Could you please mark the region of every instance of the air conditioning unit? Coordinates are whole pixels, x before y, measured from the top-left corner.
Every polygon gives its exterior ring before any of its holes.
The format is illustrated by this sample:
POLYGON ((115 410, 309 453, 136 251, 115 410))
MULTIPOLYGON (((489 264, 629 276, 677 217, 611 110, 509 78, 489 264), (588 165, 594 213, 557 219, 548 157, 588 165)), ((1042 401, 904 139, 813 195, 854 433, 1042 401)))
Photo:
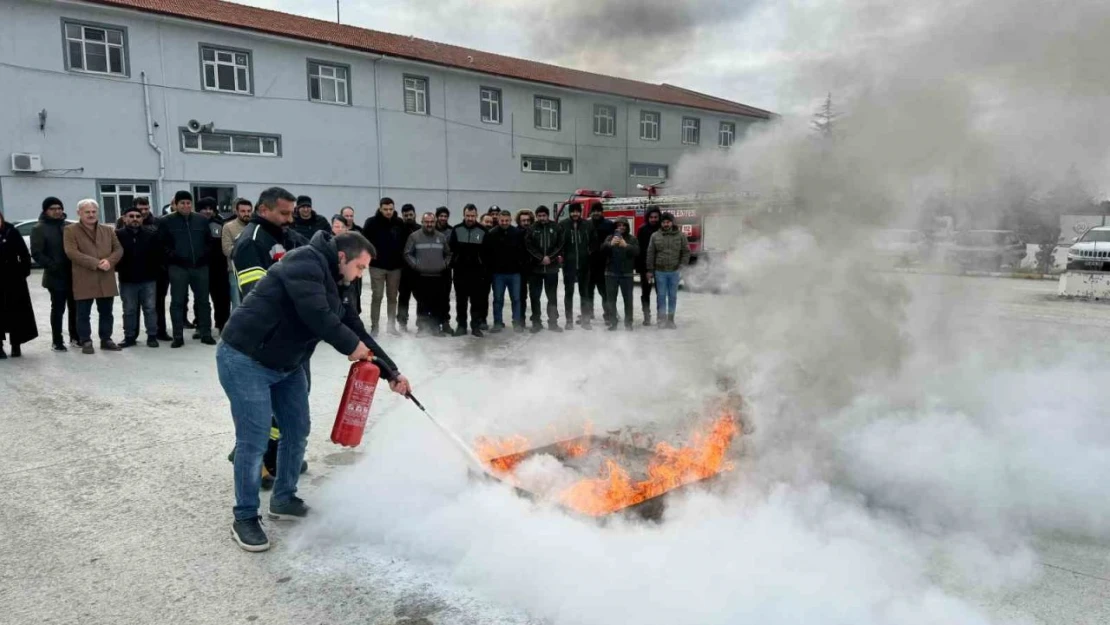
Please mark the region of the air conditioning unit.
POLYGON ((41 155, 37 154, 23 153, 13 153, 11 156, 11 170, 14 172, 37 173, 43 170, 41 155))

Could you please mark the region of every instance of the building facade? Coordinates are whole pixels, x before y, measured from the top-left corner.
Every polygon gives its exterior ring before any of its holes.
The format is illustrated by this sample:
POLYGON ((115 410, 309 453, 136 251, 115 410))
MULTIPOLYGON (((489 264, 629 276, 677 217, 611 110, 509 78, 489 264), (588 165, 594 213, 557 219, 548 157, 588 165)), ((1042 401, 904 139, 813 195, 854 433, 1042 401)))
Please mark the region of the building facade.
POLYGON ((612 79, 614 90, 577 88, 576 83, 606 78, 477 52, 460 59, 458 48, 442 46, 450 58, 436 58, 438 44, 416 40, 428 49, 406 57, 374 50, 375 44, 350 44, 384 34, 210 0, 197 3, 198 15, 221 15, 218 21, 181 14, 175 3, 150 0, 93 2, 0 0, 0 109, 0 207, 11 221, 37 217, 43 197, 60 196, 72 215, 77 199, 98 198, 108 221, 137 195, 150 195, 156 207, 167 203, 177 189, 189 189, 227 203, 239 195, 254 200, 262 189, 276 184, 313 197, 318 212, 329 216, 343 206, 353 205, 360 220, 370 215, 383 195, 425 211, 444 204, 456 211, 466 202, 516 209, 560 200, 579 187, 611 189, 620 194, 635 194, 635 184, 665 179, 681 155, 691 150, 722 149, 741 139, 750 125, 772 117, 768 112, 676 88, 612 79), (276 15, 295 36, 269 34, 263 23, 276 15), (516 63, 503 72, 469 68, 479 54, 482 63, 516 63), (663 93, 656 101, 626 95, 634 89, 663 93), (533 81, 513 75, 550 72, 554 78, 533 81), (10 159, 15 154, 36 155, 38 160, 10 159))

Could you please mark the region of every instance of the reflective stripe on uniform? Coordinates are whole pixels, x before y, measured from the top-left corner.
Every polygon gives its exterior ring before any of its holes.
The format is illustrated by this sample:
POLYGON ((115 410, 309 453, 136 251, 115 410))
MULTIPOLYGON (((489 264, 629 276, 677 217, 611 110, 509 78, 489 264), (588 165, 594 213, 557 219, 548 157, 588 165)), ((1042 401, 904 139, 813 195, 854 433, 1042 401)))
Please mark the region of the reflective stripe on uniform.
POLYGON ((237 273, 238 280, 240 287, 247 285, 262 279, 267 273, 265 269, 257 266, 242 270, 237 273))

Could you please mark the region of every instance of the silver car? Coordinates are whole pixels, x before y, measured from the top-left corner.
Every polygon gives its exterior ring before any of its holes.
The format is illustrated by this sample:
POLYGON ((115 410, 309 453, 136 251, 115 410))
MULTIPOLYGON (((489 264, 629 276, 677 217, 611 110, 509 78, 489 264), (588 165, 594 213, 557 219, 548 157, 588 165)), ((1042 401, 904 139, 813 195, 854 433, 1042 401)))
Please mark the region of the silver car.
POLYGON ((968 230, 957 233, 952 243, 946 250, 946 258, 949 264, 958 265, 962 270, 977 269, 1001 270, 1005 266, 1017 268, 1026 254, 1026 245, 1015 232, 1008 230, 968 230))
POLYGON ((1067 253, 1067 270, 1104 271, 1110 271, 1110 226, 1103 226, 1089 229, 1081 236, 1077 238, 1067 253))

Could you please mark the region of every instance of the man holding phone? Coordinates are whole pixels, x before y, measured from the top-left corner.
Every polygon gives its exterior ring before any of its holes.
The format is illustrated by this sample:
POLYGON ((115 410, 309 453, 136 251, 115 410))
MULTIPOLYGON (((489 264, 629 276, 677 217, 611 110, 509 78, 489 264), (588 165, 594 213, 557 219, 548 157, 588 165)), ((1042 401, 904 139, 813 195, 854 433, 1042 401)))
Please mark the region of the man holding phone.
POLYGON ((605 309, 609 319, 608 326, 609 331, 617 330, 616 311, 616 297, 618 287, 624 300, 624 318, 626 330, 632 331, 633 327, 632 306, 633 277, 636 267, 636 260, 639 255, 639 245, 637 239, 629 234, 630 228, 627 219, 617 219, 615 223, 615 233, 602 244, 602 251, 606 258, 605 271, 606 288, 605 309))

